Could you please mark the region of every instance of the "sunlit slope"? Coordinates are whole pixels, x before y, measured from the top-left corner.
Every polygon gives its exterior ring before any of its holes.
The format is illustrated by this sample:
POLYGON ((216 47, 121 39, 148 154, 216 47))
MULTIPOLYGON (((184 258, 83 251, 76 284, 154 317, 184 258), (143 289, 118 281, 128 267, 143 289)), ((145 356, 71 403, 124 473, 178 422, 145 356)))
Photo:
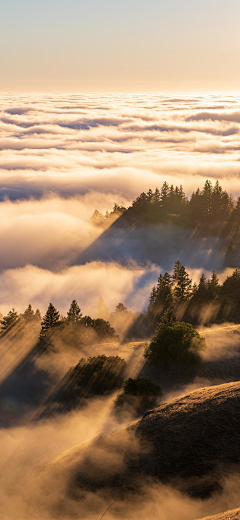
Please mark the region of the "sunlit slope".
POLYGON ((220 489, 222 480, 231 471, 240 471, 240 381, 212 387, 202 388, 183 397, 162 405, 149 412, 141 419, 126 428, 105 436, 100 437, 87 444, 78 446, 59 457, 53 463, 53 468, 70 470, 70 482, 71 492, 77 496, 84 490, 110 489, 114 495, 131 490, 137 490, 140 485, 152 478, 176 486, 194 496, 205 497, 220 489))
POLYGON ((236 520, 240 519, 240 509, 236 509, 229 511, 215 515, 202 518, 201 520, 236 520))

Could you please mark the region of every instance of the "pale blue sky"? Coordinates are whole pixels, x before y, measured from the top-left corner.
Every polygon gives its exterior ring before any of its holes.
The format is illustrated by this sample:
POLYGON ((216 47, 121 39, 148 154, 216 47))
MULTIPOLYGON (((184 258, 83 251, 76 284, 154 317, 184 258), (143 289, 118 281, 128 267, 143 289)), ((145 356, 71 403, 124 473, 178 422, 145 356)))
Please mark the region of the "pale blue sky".
POLYGON ((240 48, 239 22, 240 18, 240 0, 234 0, 152 0, 87 0, 0 0, 0 91, 122 91, 168 91, 239 90, 240 80, 239 64, 240 48))

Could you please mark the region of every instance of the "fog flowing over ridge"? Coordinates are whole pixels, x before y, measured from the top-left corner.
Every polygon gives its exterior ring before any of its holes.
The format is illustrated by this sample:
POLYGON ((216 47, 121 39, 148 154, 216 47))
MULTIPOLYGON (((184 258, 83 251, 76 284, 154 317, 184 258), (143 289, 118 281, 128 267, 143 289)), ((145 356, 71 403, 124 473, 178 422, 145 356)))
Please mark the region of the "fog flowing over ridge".
POLYGON ((240 358, 240 327, 239 323, 240 259, 240 188, 240 95, 117 94, 30 94, 0 94, 0 311, 2 327, 0 331, 0 442, 0 501, 4 507, 3 520, 102 520, 190 520, 239 506, 239 442, 233 442, 239 434, 240 358), (188 365, 178 335, 174 337, 179 363, 162 365, 148 363, 149 348, 163 328, 194 333, 186 347, 200 347, 193 363, 188 365), (215 480, 215 451, 212 475, 206 470, 206 488, 185 491, 182 480, 198 458, 197 488, 207 466, 209 447, 215 449, 220 431, 222 442, 218 450, 219 462, 225 449, 229 457, 220 480, 215 480), (130 466, 138 469, 140 491, 136 496, 130 479, 128 491, 115 499, 107 483, 105 492, 104 475, 106 459, 110 477, 125 471, 124 449, 130 454, 130 466), (134 409, 139 396, 130 393, 130 408, 118 413, 116 403, 128 380, 159 387, 153 404, 134 409), (152 471, 157 458, 146 460, 153 444, 147 440, 140 448, 138 437, 130 436, 137 424, 149 426, 149 433, 160 435, 156 453, 163 458, 162 480, 152 471), (211 194, 217 186, 219 198, 215 207, 210 196, 204 218, 192 219, 196 207, 186 200, 198 187, 202 190, 205 180, 211 194), (99 472, 100 478, 88 490, 77 469, 72 471, 81 451, 83 455, 83 473, 90 482, 99 472), (180 200, 181 209, 173 203, 164 214, 163 181, 167 190, 180 200), (165 439, 162 425, 171 406, 174 410, 175 427, 166 422, 165 439), (151 218, 141 203, 145 196, 150 208, 157 208, 157 219, 151 218), (123 435, 119 453, 111 447, 111 439, 123 435), (219 202, 224 196, 229 209, 224 220, 219 202), (235 407, 227 419, 225 396, 235 407), (217 398, 223 406, 217 431, 217 398), (136 463, 140 451, 149 472, 136 463), (150 425, 157 413, 156 430, 150 425), (181 423, 183 443, 178 444, 181 423), (133 200, 138 197, 140 201, 135 210, 133 200), (214 206, 214 219, 207 219, 214 206), (177 466, 184 472, 179 480, 177 466), (170 459, 176 446, 176 460, 170 459), (90 457, 91 445, 97 448, 90 457), (193 422, 196 426, 188 438, 193 422), (185 427, 187 414, 190 428, 185 427))
POLYGON ((102 295, 113 308, 120 300, 139 312, 147 306, 150 288, 162 270, 171 270, 178 257, 190 269, 197 269, 196 282, 199 278, 201 267, 207 272, 214 268, 219 272, 223 269, 223 251, 209 238, 201 243, 195 242, 191 256, 177 230, 160 231, 157 243, 154 230, 142 239, 141 232, 130 240, 125 236, 110 234, 109 240, 101 237, 103 230, 92 224, 91 217, 95 209, 103 213, 110 210, 115 202, 127 207, 141 191, 161 186, 163 182, 182 184, 188 196, 208 178, 214 180, 219 179, 223 187, 235 197, 240 191, 239 135, 240 121, 238 95, 184 95, 138 94, 24 95, 0 94, 0 214, 1 220, 0 239, 3 244, 0 261, 0 273, 2 288, 0 299, 0 311, 4 313, 18 301, 18 308, 21 312, 30 301, 44 312, 50 298, 65 312, 70 300, 76 297, 87 313, 102 295), (171 248, 173 243, 178 243, 178 249, 171 248))

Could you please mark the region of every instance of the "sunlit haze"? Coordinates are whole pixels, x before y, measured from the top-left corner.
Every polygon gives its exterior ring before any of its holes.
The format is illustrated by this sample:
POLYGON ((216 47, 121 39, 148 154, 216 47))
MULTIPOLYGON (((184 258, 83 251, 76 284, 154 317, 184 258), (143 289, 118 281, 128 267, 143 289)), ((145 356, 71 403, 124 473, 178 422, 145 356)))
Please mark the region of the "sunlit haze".
POLYGON ((240 136, 240 0, 0 0, 0 514, 2 520, 240 520, 240 136))
POLYGON ((204 0, 200 2, 196 0, 125 0, 119 1, 101 0, 47 0, 7 0, 2 0, 0 8, 1 91, 52 91, 56 92, 143 91, 239 91, 240 74, 238 65, 240 45, 239 27, 240 5, 238 0, 204 0))

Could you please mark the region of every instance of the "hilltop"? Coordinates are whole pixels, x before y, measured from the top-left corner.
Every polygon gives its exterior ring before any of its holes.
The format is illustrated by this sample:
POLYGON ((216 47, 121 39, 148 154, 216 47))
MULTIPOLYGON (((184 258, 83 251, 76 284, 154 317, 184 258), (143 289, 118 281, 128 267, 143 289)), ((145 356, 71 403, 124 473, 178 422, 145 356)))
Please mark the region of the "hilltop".
POLYGON ((240 509, 233 509, 235 510, 230 510, 216 515, 205 517, 199 520, 238 520, 240 517, 240 509))
POLYGON ((52 463, 51 469, 69 471, 68 489, 72 497, 79 498, 85 491, 109 493, 114 497, 125 496, 129 493, 139 491, 143 484, 155 481, 170 485, 194 497, 205 498, 221 490, 223 477, 230 473, 240 471, 240 382, 203 388, 147 412, 142 418, 123 429, 98 438, 65 452, 52 463))

